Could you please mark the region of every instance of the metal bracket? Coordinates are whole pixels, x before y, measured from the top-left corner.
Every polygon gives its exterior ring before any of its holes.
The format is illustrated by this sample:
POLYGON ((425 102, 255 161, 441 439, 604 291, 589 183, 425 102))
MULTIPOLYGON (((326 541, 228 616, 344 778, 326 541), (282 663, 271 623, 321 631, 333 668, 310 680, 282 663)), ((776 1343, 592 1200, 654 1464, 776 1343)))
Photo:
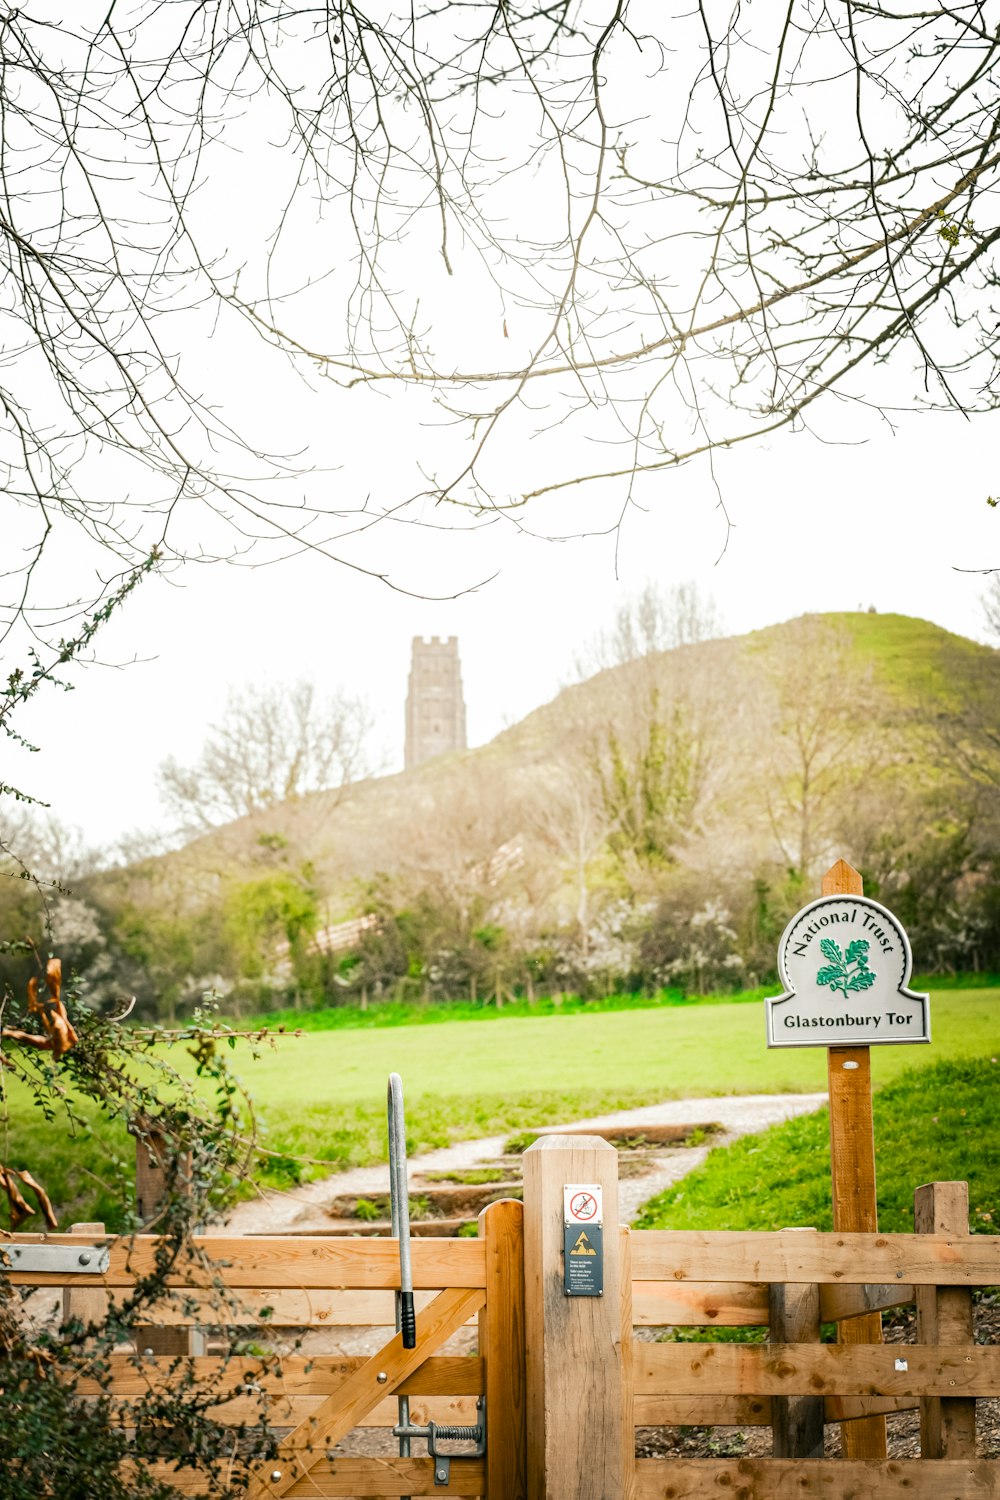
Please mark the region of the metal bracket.
POLYGON ((418 1438, 427 1440, 428 1455, 434 1460, 434 1487, 446 1487, 450 1481, 450 1465, 452 1457, 484 1457, 486 1450, 486 1424, 485 1397, 479 1396, 476 1405, 478 1422, 475 1426, 458 1426, 440 1425, 431 1421, 425 1427, 400 1424, 393 1428, 394 1436, 407 1439, 418 1438), (476 1445, 472 1452, 456 1455, 439 1453, 438 1444, 443 1441, 452 1442, 471 1442, 476 1445))
POLYGON ((11 1243, 0 1240, 0 1272, 35 1273, 66 1275, 92 1275, 107 1273, 110 1262, 110 1248, 106 1245, 64 1245, 11 1243))
POLYGON ((434 1461, 434 1481, 435 1487, 447 1487, 450 1483, 450 1456, 437 1456, 434 1461))

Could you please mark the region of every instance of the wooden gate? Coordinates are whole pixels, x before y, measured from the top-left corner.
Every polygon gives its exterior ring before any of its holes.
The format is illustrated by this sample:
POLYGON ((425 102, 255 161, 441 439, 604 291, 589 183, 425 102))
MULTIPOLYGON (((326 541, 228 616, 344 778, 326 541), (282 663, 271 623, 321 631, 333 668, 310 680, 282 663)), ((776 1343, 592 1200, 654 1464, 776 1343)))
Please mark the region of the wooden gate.
MULTIPOLYGON (((115 1354, 107 1381, 80 1390, 133 1396, 174 1379, 181 1359, 219 1390, 214 1415, 236 1425, 267 1418, 284 1432, 276 1458, 246 1474, 232 1468, 248 1498, 463 1495, 495 1500, 830 1500, 977 1500, 1000 1495, 1000 1462, 975 1456, 975 1397, 1000 1396, 1000 1349, 973 1342, 972 1288, 1000 1284, 1000 1237, 969 1235, 965 1184, 933 1184, 917 1191, 914 1234, 630 1232, 617 1226, 617 1152, 597 1138, 546 1137, 524 1153, 524 1205, 506 1200, 483 1211, 478 1239, 413 1241, 413 1273, 417 1296, 417 1348, 407 1352, 392 1331, 399 1248, 394 1240, 290 1237, 203 1238, 170 1278, 184 1297, 161 1310, 163 1321, 228 1337, 222 1354, 115 1354), (398 1394, 412 1398, 412 1421, 473 1425, 477 1397, 486 1397, 486 1458, 454 1457, 443 1485, 429 1457, 347 1455, 336 1447, 354 1427, 393 1427, 398 1394), (599 1185, 604 1199, 603 1296, 567 1298, 563 1292, 563 1187, 571 1182, 599 1185), (635 1458, 635 1427, 770 1426, 774 1457, 635 1458), (264 1346, 282 1328, 372 1325, 385 1335, 373 1356, 232 1355, 232 1337, 242 1332, 264 1346), (920 1407, 921 1459, 822 1457, 825 1426, 864 1424, 876 1444, 887 1414, 920 1407), (822 1324, 841 1326, 874 1311, 916 1302, 918 1344, 823 1343, 822 1324), (765 1343, 678 1342, 677 1328, 767 1328, 765 1343), (478 1353, 441 1353, 450 1336, 477 1323, 478 1353), (229 1289, 224 1330, 212 1277, 229 1289)), ((153 1263, 156 1239, 113 1240, 107 1274, 73 1276, 68 1311, 99 1316, 94 1299, 121 1297, 153 1263)), ((204 1488, 203 1473, 167 1464, 162 1474, 184 1492, 204 1488)), ((14 1271, 16 1283, 64 1285, 68 1277, 14 1271)), ((48 1236, 48 1244, 82 1246, 91 1236, 48 1236)))
MULTIPOLYGON (((190 1259, 170 1274, 169 1283, 180 1294, 156 1312, 163 1323, 200 1328, 202 1342, 219 1342, 218 1355, 118 1353, 111 1358, 108 1378, 78 1385, 81 1394, 135 1396, 175 1380, 182 1360, 200 1382, 215 1382, 220 1397, 212 1415, 234 1427, 266 1417, 273 1428, 286 1428, 276 1458, 245 1476, 234 1458, 231 1478, 244 1481, 247 1500, 308 1497, 456 1495, 494 1497, 523 1495, 524 1453, 522 1204, 507 1200, 483 1210, 478 1239, 414 1240, 412 1254, 417 1320, 417 1348, 404 1351, 400 1335, 393 1335, 393 1289, 400 1283, 396 1240, 293 1237, 199 1238, 190 1259), (347 1434, 360 1427, 390 1428, 396 1421, 398 1395, 411 1397, 411 1422, 474 1425, 477 1398, 485 1395, 489 1440, 486 1458, 452 1457, 448 1482, 442 1485, 428 1456, 340 1456, 332 1452, 347 1434), (301 1354, 232 1354, 234 1331, 259 1347, 277 1341, 285 1328, 378 1328, 385 1341, 371 1357, 342 1358, 301 1354), (453 1334, 478 1322, 478 1354, 440 1355, 453 1334), (219 1281, 224 1284, 226 1328, 220 1328, 219 1281)), ((158 1241, 149 1235, 111 1242, 109 1270, 102 1276, 75 1276, 66 1293, 69 1311, 93 1319, 99 1308, 79 1305, 81 1298, 120 1298, 151 1268, 158 1241)), ((155 1471, 182 1492, 205 1491, 206 1473, 182 1464, 164 1463, 155 1471)), ((65 1285, 65 1276, 14 1272, 15 1284, 65 1285)), ((92 1234, 46 1237, 50 1245, 94 1244, 92 1234)), ((40 1236, 18 1235, 18 1243, 39 1242, 40 1236)))

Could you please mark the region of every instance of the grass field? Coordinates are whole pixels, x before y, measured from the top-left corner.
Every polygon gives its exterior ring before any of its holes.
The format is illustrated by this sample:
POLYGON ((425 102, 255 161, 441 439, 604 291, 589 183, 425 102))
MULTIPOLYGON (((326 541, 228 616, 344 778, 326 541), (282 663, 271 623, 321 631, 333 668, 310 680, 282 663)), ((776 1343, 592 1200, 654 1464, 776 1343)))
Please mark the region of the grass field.
MULTIPOLYGON (((879 1228, 888 1232, 912 1231, 913 1189, 933 1180, 964 1180, 970 1184, 970 1222, 977 1232, 1000 1233, 1000 1057, 971 1060, 943 1060, 929 1067, 909 1069, 876 1094, 874 1105, 879 1228)), ((765 1230, 796 1226, 832 1229, 830 1182, 829 1117, 826 1109, 785 1123, 710 1153, 704 1165, 646 1205, 639 1228, 765 1230)))
MULTIPOLYGON (((744 1003, 612 1011, 419 1026, 311 1032, 282 1038, 257 1060, 235 1061, 267 1129, 265 1144, 279 1154, 267 1174, 271 1182, 286 1183, 344 1166, 385 1160, 385 1087, 389 1071, 399 1071, 405 1082, 409 1149, 414 1152, 468 1138, 576 1118, 671 1097, 820 1090, 826 1086, 824 1048, 766 1050, 762 1006, 744 1003), (331 1166, 308 1165, 290 1160, 296 1154, 320 1159, 331 1166)), ((71 1141, 61 1125, 48 1125, 13 1088, 0 1160, 27 1167, 45 1182, 65 1217, 102 1219, 113 1224, 130 1169, 131 1145, 115 1128, 103 1125, 71 1141)), ((875 1085, 886 1084, 916 1062, 1000 1054, 1000 989, 935 990, 931 1004, 934 1043, 926 1047, 873 1047, 875 1085)), ((178 1065, 186 1055, 179 1045, 174 1051, 178 1065)))

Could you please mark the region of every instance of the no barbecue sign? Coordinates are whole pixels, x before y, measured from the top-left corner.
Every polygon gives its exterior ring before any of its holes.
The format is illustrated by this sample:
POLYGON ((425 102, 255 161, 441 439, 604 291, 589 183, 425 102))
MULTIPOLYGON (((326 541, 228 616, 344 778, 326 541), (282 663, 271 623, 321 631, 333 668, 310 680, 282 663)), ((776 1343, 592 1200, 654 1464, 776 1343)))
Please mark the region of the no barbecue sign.
POLYGON ((885 907, 861 895, 837 895, 820 898, 800 911, 785 930, 779 946, 779 973, 785 992, 766 1001, 767 1046, 843 1046, 930 1042, 929 996, 909 990, 911 957, 908 939, 900 923, 885 907))

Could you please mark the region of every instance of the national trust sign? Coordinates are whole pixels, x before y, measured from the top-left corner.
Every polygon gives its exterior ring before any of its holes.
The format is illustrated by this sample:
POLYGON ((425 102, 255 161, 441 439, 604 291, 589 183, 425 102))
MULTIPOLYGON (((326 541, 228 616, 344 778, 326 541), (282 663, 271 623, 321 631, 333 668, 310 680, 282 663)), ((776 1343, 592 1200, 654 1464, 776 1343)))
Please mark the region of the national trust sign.
POLYGON ((784 994, 765 1000, 768 1047, 930 1042, 929 996, 910 991, 911 955, 908 940, 900 923, 885 907, 861 895, 825 896, 802 909, 788 925, 779 944, 778 963, 784 994))

